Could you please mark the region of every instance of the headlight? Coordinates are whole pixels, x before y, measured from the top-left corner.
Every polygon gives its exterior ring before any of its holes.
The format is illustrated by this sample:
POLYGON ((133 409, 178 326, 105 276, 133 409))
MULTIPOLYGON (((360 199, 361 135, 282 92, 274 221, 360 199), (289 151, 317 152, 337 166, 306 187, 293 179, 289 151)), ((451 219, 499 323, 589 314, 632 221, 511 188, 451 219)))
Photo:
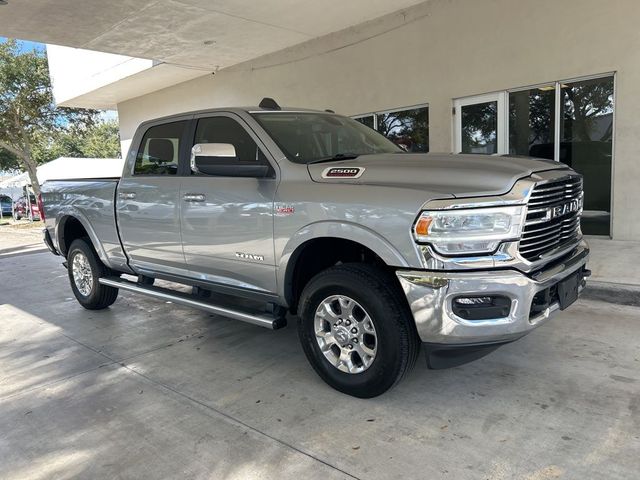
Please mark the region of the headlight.
POLYGON ((485 253, 490 253, 496 250, 500 243, 507 240, 515 240, 520 237, 524 220, 525 206, 503 207, 453 210, 425 211, 418 218, 414 226, 414 235, 418 242, 431 244, 436 251, 444 255, 451 255, 485 253))

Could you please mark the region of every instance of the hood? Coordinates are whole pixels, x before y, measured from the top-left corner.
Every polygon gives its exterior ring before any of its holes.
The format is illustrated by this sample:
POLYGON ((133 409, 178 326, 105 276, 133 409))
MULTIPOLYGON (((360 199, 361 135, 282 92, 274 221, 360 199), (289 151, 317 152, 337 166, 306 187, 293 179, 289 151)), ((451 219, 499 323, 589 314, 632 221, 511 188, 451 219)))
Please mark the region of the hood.
POLYGON ((307 165, 312 181, 323 183, 340 183, 396 187, 430 191, 459 197, 468 196, 498 195, 508 192, 517 180, 537 172, 554 169, 569 168, 564 164, 550 160, 522 157, 452 154, 378 154, 361 156, 355 159, 307 165))

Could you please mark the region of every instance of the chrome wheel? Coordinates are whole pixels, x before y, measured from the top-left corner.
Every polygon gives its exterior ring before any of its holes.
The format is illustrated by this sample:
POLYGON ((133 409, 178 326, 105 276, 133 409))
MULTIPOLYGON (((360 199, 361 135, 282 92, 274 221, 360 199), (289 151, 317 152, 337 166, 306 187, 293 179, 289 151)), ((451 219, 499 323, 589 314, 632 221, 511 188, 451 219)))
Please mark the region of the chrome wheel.
POLYGON ((317 342, 326 359, 335 367, 342 372, 353 374, 361 373, 370 367, 375 358, 377 350, 377 336, 373 321, 369 315, 359 303, 345 295, 332 295, 321 302, 316 311, 314 319, 314 329, 317 342))
POLYGON ((78 291, 85 297, 91 294, 93 283, 93 274, 88 260, 84 253, 78 251, 74 256, 71 267, 75 285, 78 291))

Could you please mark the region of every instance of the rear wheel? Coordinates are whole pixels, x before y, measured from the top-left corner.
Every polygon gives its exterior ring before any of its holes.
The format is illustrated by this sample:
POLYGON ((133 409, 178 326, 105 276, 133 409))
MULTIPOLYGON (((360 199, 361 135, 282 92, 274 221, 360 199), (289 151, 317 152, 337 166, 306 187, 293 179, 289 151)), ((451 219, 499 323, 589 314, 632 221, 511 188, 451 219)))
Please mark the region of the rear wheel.
POLYGON ((69 249, 67 258, 68 268, 68 273, 72 289, 75 296, 78 301, 84 308, 92 310, 104 309, 113 304, 117 298, 118 294, 118 289, 100 284, 98 279, 109 275, 109 270, 101 261, 91 245, 87 239, 78 239, 73 241, 69 249))
POLYGON ((345 264, 330 268, 320 273, 309 282, 302 293, 300 304, 299 335, 306 355, 313 367, 325 382, 339 391, 361 398, 369 398, 382 394, 402 379, 413 367, 419 351, 420 344, 412 317, 399 287, 387 272, 366 264, 345 264))

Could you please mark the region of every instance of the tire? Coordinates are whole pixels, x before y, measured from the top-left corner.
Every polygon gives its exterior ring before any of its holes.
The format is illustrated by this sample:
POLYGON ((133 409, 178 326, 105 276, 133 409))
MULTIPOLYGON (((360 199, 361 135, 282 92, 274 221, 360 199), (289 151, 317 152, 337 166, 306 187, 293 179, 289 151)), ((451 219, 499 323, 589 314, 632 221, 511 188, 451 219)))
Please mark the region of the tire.
POLYGON ((310 280, 304 289, 300 299, 298 330, 300 340, 307 358, 318 375, 329 385, 339 391, 360 398, 370 398, 380 395, 398 383, 414 366, 419 353, 420 343, 412 316, 400 287, 386 271, 367 264, 343 264, 323 271, 310 280), (352 315, 339 318, 352 308, 352 315), (316 315, 322 305, 324 313, 316 315), (345 341, 345 334, 353 336, 345 341), (324 353, 320 344, 321 340, 324 344, 324 353), (372 327, 366 320, 371 319, 372 327))
POLYGON ((99 278, 109 276, 110 270, 102 263, 89 240, 85 238, 74 240, 69 249, 67 257, 68 273, 71 287, 76 298, 83 307, 90 310, 98 310, 106 308, 113 304, 116 301, 119 289, 99 284, 99 278), (78 272, 78 279, 74 276, 78 272))

